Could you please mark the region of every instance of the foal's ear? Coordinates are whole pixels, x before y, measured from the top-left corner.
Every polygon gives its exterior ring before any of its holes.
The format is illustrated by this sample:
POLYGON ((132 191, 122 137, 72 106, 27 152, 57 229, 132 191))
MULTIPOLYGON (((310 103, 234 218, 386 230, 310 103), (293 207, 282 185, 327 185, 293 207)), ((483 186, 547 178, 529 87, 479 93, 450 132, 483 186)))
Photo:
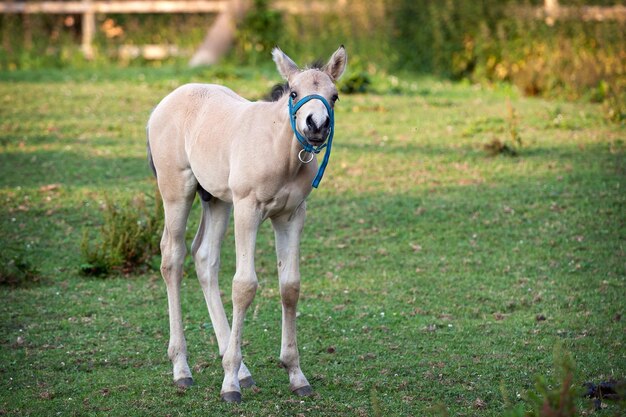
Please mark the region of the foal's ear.
POLYGON ((342 76, 346 67, 347 61, 347 54, 343 45, 341 45, 338 50, 334 52, 329 61, 323 68, 322 70, 328 74, 334 82, 342 76))
POLYGON ((277 66, 278 71, 284 79, 288 81, 291 76, 295 73, 299 71, 297 64, 290 58, 279 48, 275 47, 272 52, 273 59, 277 66))

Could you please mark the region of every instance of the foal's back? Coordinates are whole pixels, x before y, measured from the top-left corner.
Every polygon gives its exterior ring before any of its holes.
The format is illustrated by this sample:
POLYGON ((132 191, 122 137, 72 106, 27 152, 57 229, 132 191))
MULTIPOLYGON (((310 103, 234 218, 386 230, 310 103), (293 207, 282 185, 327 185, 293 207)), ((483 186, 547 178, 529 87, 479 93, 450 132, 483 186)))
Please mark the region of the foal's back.
POLYGON ((178 185, 190 190, 196 186, 193 182, 198 182, 212 194, 228 201, 232 199, 227 186, 229 179, 232 147, 237 138, 245 134, 245 112, 253 104, 224 86, 209 84, 196 84, 182 85, 163 99, 154 110, 148 123, 149 147, 158 177, 175 178, 180 171, 188 171, 187 180, 178 185))
POLYGON ((216 129, 220 130, 234 123, 227 123, 251 103, 226 87, 212 84, 201 84, 195 83, 181 86, 164 98, 153 111, 148 124, 150 132, 168 132, 163 135, 170 137, 174 134, 183 138, 191 139, 200 133, 209 134, 216 129))

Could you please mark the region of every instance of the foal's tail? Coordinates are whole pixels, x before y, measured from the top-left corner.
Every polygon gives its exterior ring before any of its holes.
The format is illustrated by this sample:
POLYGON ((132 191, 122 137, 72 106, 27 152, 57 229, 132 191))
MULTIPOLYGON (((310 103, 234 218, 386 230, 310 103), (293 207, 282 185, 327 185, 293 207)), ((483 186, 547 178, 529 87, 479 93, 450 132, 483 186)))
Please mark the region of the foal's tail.
POLYGON ((156 179, 157 176, 156 169, 154 164, 150 147, 149 136, 149 128, 150 127, 146 126, 146 135, 147 153, 147 157, 149 165, 156 179))

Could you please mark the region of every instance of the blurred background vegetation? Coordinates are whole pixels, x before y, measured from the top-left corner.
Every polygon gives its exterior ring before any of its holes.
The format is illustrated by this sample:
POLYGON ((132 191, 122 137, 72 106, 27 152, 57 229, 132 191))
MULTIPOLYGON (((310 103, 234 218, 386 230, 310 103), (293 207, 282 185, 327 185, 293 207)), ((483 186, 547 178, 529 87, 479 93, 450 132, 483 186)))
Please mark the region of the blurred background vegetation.
MULTIPOLYGON (((605 103, 607 118, 623 123, 626 116, 626 30, 624 22, 619 20, 585 21, 578 19, 561 19, 549 22, 544 19, 533 19, 516 12, 522 7, 543 6, 543 0, 383 0, 317 1, 329 3, 325 12, 291 14, 272 9, 272 0, 255 0, 238 28, 235 45, 223 64, 270 67, 269 50, 277 44, 301 62, 311 61, 326 55, 340 44, 345 44, 350 54, 350 70, 344 83, 346 91, 366 91, 375 79, 393 74, 419 73, 430 74, 473 82, 511 82, 527 95, 556 96, 605 103)), ((111 66, 171 65, 186 66, 190 56, 200 43, 215 17, 208 14, 114 14, 97 16, 97 31, 94 45, 96 53, 92 60, 84 60, 80 50, 80 15, 1 15, 0 70, 55 68, 75 68, 111 66), (163 60, 149 60, 120 53, 125 46, 147 44, 175 45, 175 53, 163 60)), ((623 6, 623 1, 605 0, 560 0, 560 6, 623 6)), ((397 78, 392 78, 389 87, 392 91, 397 78)))

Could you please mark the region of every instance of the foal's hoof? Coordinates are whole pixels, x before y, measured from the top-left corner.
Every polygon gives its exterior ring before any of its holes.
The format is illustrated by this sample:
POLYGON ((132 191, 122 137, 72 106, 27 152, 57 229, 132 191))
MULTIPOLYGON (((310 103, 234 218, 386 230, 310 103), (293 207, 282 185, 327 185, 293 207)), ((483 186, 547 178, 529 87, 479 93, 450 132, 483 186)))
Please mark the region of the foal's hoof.
POLYGON ((251 376, 249 376, 242 379, 239 381, 241 389, 242 388, 249 388, 255 385, 255 382, 251 376))
POLYGON ((187 378, 182 378, 178 380, 174 381, 175 385, 178 387, 183 388, 187 388, 193 385, 193 379, 190 377, 185 377, 187 378))
POLYGON ((222 401, 229 403, 241 403, 242 399, 241 393, 236 391, 231 391, 233 392, 226 392, 221 394, 221 397, 222 401))
POLYGON ((301 387, 294 390, 293 391, 295 394, 301 397, 307 397, 313 395, 313 391, 311 386, 310 385, 306 385, 306 386, 301 387))

